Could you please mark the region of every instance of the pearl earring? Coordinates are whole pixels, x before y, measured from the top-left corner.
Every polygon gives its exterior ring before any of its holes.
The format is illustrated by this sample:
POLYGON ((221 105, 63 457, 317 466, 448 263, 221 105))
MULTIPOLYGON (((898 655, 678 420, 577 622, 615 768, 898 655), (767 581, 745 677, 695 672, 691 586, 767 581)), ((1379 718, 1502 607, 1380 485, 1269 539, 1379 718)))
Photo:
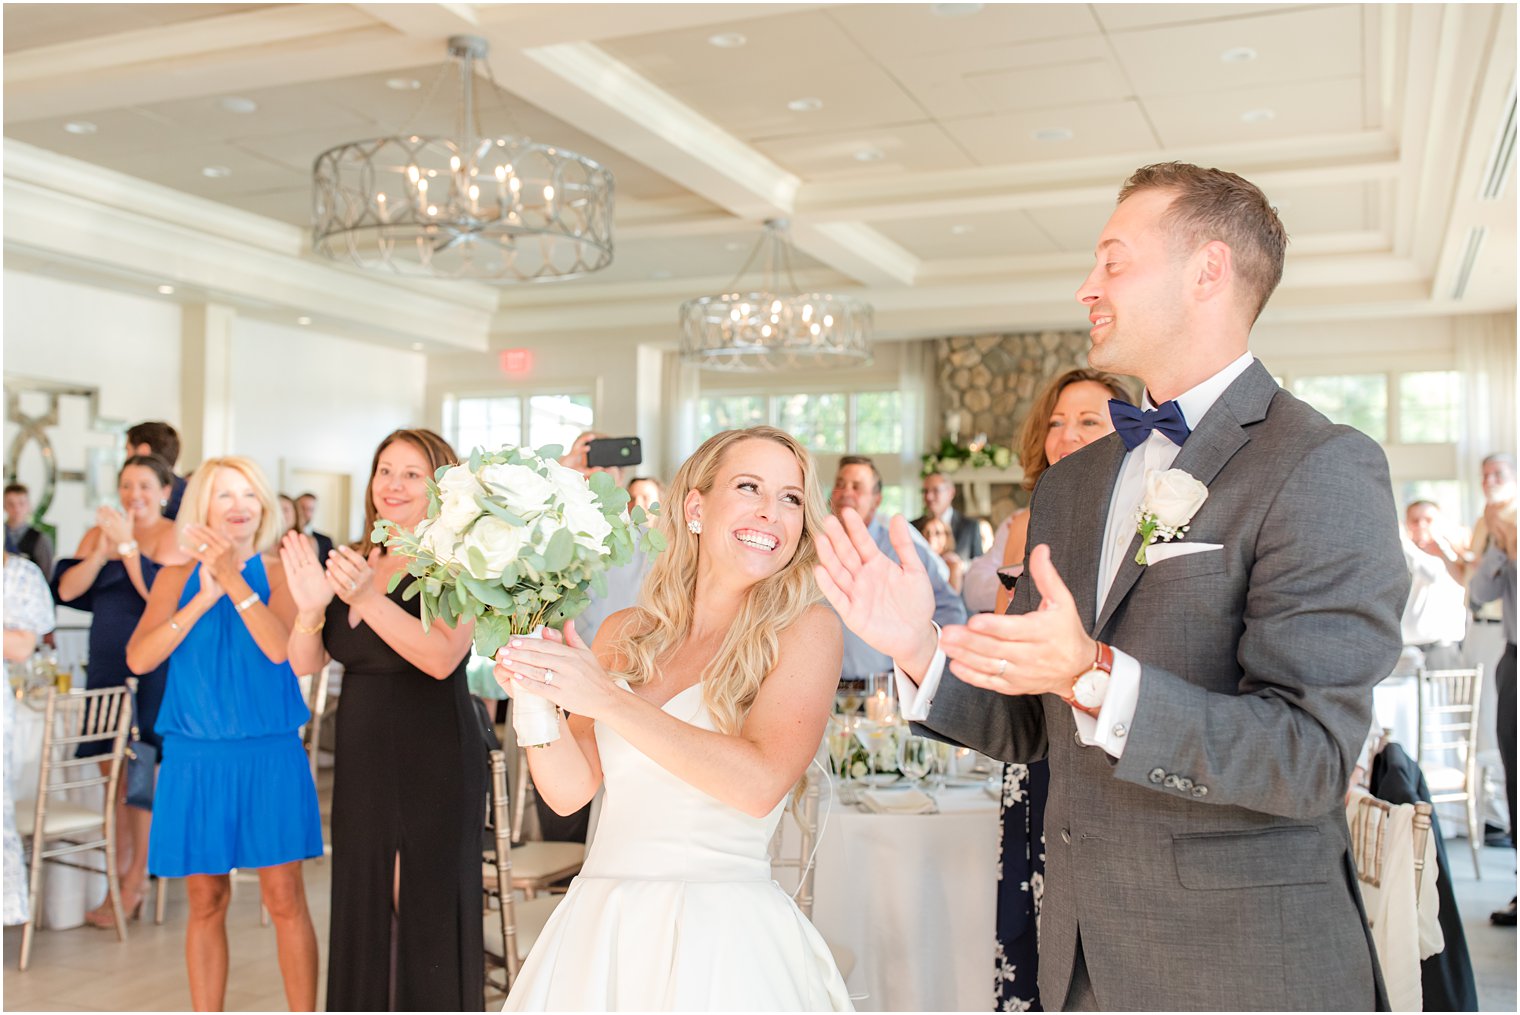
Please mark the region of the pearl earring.
POLYGON ((699 519, 690 519, 687 523, 687 528, 690 533, 694 535, 699 535, 702 531, 702 525, 699 519))

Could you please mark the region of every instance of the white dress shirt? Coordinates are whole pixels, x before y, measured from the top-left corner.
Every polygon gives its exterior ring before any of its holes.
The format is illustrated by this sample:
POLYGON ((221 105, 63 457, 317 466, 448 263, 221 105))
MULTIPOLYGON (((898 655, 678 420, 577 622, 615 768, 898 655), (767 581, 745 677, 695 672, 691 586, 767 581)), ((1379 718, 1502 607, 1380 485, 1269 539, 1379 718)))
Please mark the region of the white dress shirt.
MULTIPOLYGON (((1150 471, 1170 469, 1181 448, 1159 431, 1153 431, 1143 443, 1126 453, 1111 497, 1099 567, 1095 616, 1100 615, 1115 578, 1136 531, 1136 511, 1144 495, 1145 477, 1150 471)), ((1071 709, 1083 745, 1100 747, 1114 758, 1121 757, 1138 701, 1141 671, 1140 662, 1114 647, 1114 663, 1106 696, 1097 717, 1075 708, 1071 709)), ((1190 429, 1194 428, 1223 393, 1255 361, 1249 351, 1211 377, 1174 399, 1190 429)), ((905 719, 921 721, 927 718, 947 660, 942 650, 938 649, 921 684, 917 685, 896 667, 900 709, 905 719)), ((1147 392, 1141 401, 1144 411, 1155 407, 1147 392)))

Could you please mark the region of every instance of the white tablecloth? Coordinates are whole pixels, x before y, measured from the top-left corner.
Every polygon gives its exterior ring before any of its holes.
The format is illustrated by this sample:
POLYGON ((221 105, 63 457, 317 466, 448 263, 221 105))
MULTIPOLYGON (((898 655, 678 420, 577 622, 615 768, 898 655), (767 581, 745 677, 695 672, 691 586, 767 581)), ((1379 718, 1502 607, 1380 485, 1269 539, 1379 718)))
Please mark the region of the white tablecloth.
POLYGON ((948 788, 937 795, 941 813, 928 815, 872 815, 834 801, 818 851, 813 922, 831 944, 849 948, 856 964, 846 981, 860 1011, 988 1011, 993 1003, 998 803, 977 786, 948 788))
MULTIPOLYGON (((57 864, 46 864, 43 873, 43 895, 42 926, 53 929, 66 929, 81 926, 88 911, 103 901, 107 890, 105 877, 57 864)), ((13 737, 7 747, 6 770, 18 808, 35 797, 40 766, 45 704, 43 698, 33 702, 17 702, 13 737)), ((100 807, 102 790, 99 786, 70 791, 68 798, 84 806, 100 807)), ((85 865, 104 867, 103 851, 95 850, 64 858, 85 865)))

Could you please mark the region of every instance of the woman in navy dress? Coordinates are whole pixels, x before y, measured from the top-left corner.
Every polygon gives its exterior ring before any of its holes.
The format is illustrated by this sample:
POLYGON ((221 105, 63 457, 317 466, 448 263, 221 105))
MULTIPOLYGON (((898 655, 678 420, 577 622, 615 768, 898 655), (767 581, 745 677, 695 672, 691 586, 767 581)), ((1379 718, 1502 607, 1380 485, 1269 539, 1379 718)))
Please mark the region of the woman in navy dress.
MULTIPOLYGON (((53 580, 54 595, 61 604, 93 614, 90 630, 86 686, 91 689, 122 686, 130 675, 125 656, 127 643, 143 613, 150 590, 162 565, 181 563, 187 559, 176 543, 174 523, 161 514, 172 486, 173 474, 168 464, 158 456, 130 456, 118 474, 118 493, 122 511, 103 505, 96 513, 97 524, 86 533, 73 557, 58 562, 53 580)), ((122 905, 129 919, 140 914, 146 877, 151 812, 125 804, 126 780, 122 778, 116 816, 117 857, 122 905)), ((154 728, 168 670, 162 664, 139 678, 136 700, 136 721, 142 740, 162 751, 154 728)), ((110 897, 85 917, 91 925, 114 930, 116 925, 110 897)), ((111 746, 106 742, 80 745, 79 756, 106 754, 111 746)))
MULTIPOLYGON (((1044 814, 1048 793, 1049 763, 1042 761, 1027 765, 1009 763, 1004 766, 999 851, 995 968, 995 1011, 1043 1011, 1037 985, 1039 920, 1045 864, 1044 814)), ((1108 405, 1110 399, 1132 404, 1132 399, 1119 377, 1090 369, 1074 369, 1057 376, 1043 389, 1021 430, 1020 451, 1025 488, 1031 491, 1045 470, 1071 453, 1113 431, 1108 405)), ((1012 515, 1000 576, 1024 563, 1029 519, 1027 508, 1012 515)), ((998 595, 996 612, 1006 612, 1013 587, 1007 580, 998 595)))
POLYGON ((316 937, 306 903, 300 861, 323 853, 316 793, 298 730, 310 717, 285 651, 295 610, 276 557, 268 556, 280 529, 278 506, 257 466, 246 458, 228 457, 204 461, 188 485, 178 520, 180 541, 194 560, 161 570, 142 619, 126 650, 131 671, 145 674, 169 659, 169 678, 156 729, 165 745, 147 861, 153 875, 186 878, 190 908, 185 942, 191 999, 195 1010, 222 1010, 229 962, 225 924, 232 868, 258 869, 263 903, 274 921, 280 967, 290 1010, 314 1010, 317 961, 316 937))
POLYGON ((285 535, 280 552, 298 612, 290 643, 291 660, 304 672, 317 671, 330 655, 344 666, 332 803, 332 883, 326 1011, 480 1011, 484 1002, 484 942, 481 912, 481 835, 485 814, 487 753, 464 673, 474 623, 421 625, 419 598, 404 599, 408 579, 387 594, 388 582, 408 561, 369 543, 375 519, 384 518, 411 532, 428 514, 427 482, 440 467, 457 461, 451 447, 431 430, 399 430, 384 438, 374 456, 366 501, 365 540, 357 547, 339 546, 319 563, 308 538, 295 531, 285 535))

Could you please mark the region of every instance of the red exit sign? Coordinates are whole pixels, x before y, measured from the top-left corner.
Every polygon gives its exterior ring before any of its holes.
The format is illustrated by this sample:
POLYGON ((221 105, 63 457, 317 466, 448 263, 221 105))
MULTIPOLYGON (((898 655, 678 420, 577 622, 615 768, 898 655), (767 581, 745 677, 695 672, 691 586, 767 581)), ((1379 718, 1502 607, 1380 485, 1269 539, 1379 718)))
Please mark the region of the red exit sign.
POLYGON ((499 354, 499 366, 502 373, 509 376, 523 376, 531 373, 533 365, 533 353, 531 349, 520 348, 503 350, 499 354))

